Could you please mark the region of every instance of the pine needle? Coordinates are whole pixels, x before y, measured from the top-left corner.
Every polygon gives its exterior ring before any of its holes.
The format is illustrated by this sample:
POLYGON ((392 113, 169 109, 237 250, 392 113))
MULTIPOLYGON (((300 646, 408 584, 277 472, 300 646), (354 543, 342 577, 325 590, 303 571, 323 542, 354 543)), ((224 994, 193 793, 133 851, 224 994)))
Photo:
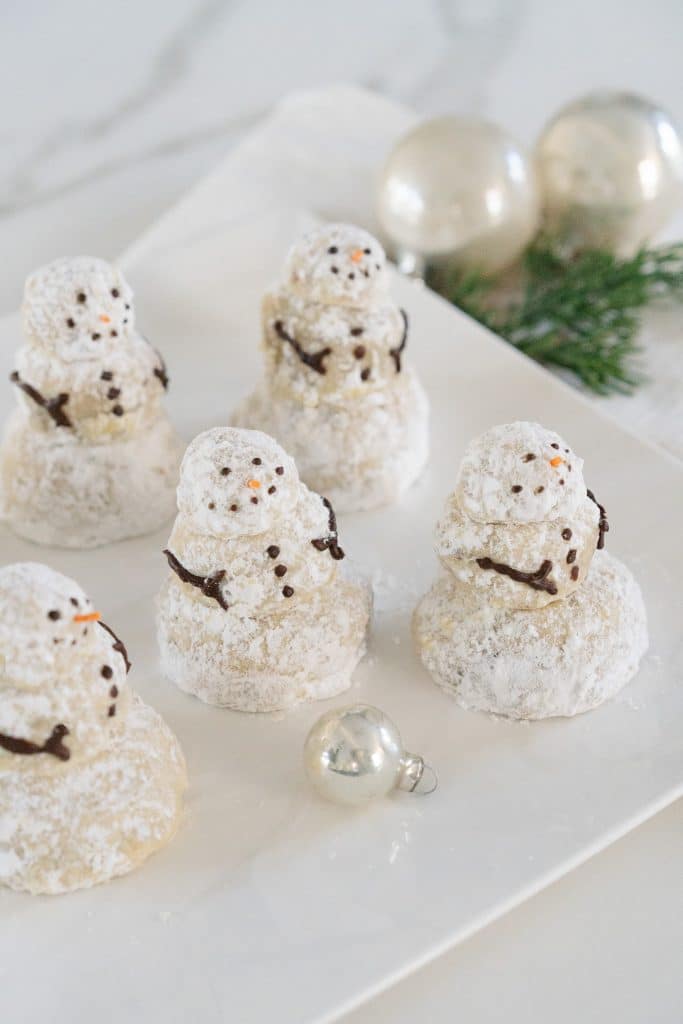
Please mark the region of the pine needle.
POLYGON ((537 242, 526 252, 523 270, 524 282, 515 299, 502 306, 500 300, 501 282, 474 274, 458 276, 452 271, 432 267, 427 278, 427 283, 464 311, 500 335, 524 353, 544 364, 557 366, 572 373, 589 389, 599 394, 615 392, 630 393, 642 382, 632 367, 632 358, 636 350, 641 310, 663 296, 683 301, 683 243, 639 251, 634 257, 622 259, 607 251, 586 251, 565 262, 547 243, 537 242))

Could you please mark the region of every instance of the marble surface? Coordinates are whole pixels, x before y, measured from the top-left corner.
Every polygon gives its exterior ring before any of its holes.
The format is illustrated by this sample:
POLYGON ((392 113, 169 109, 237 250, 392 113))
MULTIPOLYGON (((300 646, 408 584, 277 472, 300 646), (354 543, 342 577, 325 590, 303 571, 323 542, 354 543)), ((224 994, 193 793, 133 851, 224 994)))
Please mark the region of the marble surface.
MULTIPOLYGON (((86 0, 63 0, 53 4, 12 1, 1 12, 0 65, 5 97, 0 153, 0 312, 16 308, 26 272, 54 256, 84 251, 114 258, 244 135, 285 93, 338 81, 357 83, 428 114, 449 110, 481 114, 504 123, 524 142, 531 143, 546 117, 563 102, 597 86, 624 86, 660 100, 683 122, 680 59, 683 7, 673 0, 618 2, 535 0, 377 0, 373 3, 253 0, 249 4, 219 0, 126 0, 94 9, 86 0)), ((668 1023, 680 1020, 681 984, 671 951, 681 944, 680 858, 683 848, 679 804, 541 896, 348 1019, 355 1024, 386 1020, 401 1024, 419 1015, 431 1021, 546 1021, 619 1019, 668 1023), (490 1005, 490 977, 499 977, 507 999, 490 1005), (537 970, 546 979, 528 995, 537 970)), ((680 314, 668 313, 647 324, 657 365, 658 400, 681 402, 669 370, 680 366, 680 314)), ((620 399, 623 420, 633 407, 620 399)))
POLYGON ((480 114, 502 122, 524 142, 531 143, 550 112, 579 93, 598 86, 624 86, 660 99, 683 120, 679 53, 683 8, 673 0, 646 2, 529 0, 346 0, 342 6, 326 0, 252 0, 248 3, 210 0, 130 0, 94 7, 86 0, 61 0, 55 3, 13 0, 3 6, 0 39, 0 69, 4 96, 0 158, 0 247, 4 259, 0 287, 0 313, 16 307, 25 274, 39 263, 61 254, 88 251, 113 258, 204 172, 208 171, 248 128, 288 91, 339 81, 361 84, 428 113, 450 110, 480 114))

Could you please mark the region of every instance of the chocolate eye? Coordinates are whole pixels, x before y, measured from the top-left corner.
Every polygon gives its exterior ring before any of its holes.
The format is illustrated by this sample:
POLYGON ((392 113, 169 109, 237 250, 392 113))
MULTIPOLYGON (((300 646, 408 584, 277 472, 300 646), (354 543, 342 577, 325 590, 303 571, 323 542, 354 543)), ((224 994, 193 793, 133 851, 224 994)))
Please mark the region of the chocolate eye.
POLYGON ((370 248, 366 248, 362 251, 367 255, 369 255, 371 254, 371 250, 370 248))
POLYGON ((232 504, 230 507, 230 510, 234 512, 238 510, 238 506, 236 504, 232 504))
POLYGON ((98 340, 101 338, 101 334, 96 332, 91 335, 93 341, 94 340, 98 340))
POLYGON ((79 603, 77 598, 71 596, 70 601, 70 602, 74 607, 78 607, 79 603))
POLYGON ((332 266, 330 269, 333 274, 337 274, 339 272, 337 267, 336 266, 332 266))
POLYGON ((211 510, 215 509, 215 503, 213 502, 209 502, 208 504, 208 508, 211 510))
POLYGON ((74 319, 70 317, 66 321, 67 327, 71 328, 75 327, 75 323, 74 319))
POLYGON ((117 288, 113 288, 112 290, 111 288, 111 293, 112 297, 117 298, 119 297, 120 293, 118 289, 117 288))
POLYGON ((330 254, 336 254, 338 251, 338 247, 336 246, 330 246, 327 251, 330 254))
POLYGON ((61 614, 58 610, 55 609, 48 611, 47 616, 50 620, 55 621, 59 620, 61 618, 61 614))
POLYGON ((110 336, 115 337, 119 336, 118 335, 118 332, 114 329, 113 328, 110 332, 110 336))
POLYGON ((86 302, 87 301, 87 297, 85 293, 80 291, 77 295, 77 301, 82 304, 86 302))
POLYGON ((268 489, 268 493, 271 494, 275 493, 276 491, 276 487, 275 485, 271 485, 268 489))
POLYGON ((348 275, 348 278, 353 280, 355 278, 355 274, 352 272, 351 271, 348 275))
POLYGON ((522 485, 516 484, 511 487, 512 493, 519 493, 523 490, 522 485))
POLYGON ((232 470, 228 467, 223 467, 221 470, 221 475, 226 476, 230 474, 232 470))
POLYGON ((275 468, 275 470, 276 474, 281 475, 283 475, 284 471, 284 469, 281 465, 275 468))
POLYGON ((257 466, 262 464, 262 460, 260 457, 256 457, 252 459, 252 464, 257 466))

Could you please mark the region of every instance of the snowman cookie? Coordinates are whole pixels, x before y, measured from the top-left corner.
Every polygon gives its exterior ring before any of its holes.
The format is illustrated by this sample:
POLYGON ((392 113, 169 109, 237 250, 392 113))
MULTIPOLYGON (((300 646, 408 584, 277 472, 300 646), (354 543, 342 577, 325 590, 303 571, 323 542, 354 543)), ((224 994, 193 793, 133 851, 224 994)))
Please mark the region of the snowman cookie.
POLYGON ((301 484, 295 463, 272 438, 258 431, 217 427, 198 436, 189 446, 182 463, 178 491, 178 515, 165 552, 170 571, 158 600, 158 632, 163 673, 181 688, 212 704, 247 711, 268 711, 289 707, 301 701, 331 697, 349 687, 353 671, 364 652, 371 600, 368 586, 351 569, 339 541, 332 503, 301 484))
POLYGON ((605 510, 585 484, 582 461, 558 434, 534 423, 520 422, 492 428, 468 446, 455 486, 436 529, 436 552, 446 571, 419 604, 414 617, 414 634, 420 656, 436 681, 465 707, 521 718, 572 715, 593 708, 618 692, 635 673, 647 645, 646 617, 640 590, 627 568, 603 550, 608 526, 605 510))
POLYGON ((172 515, 174 490, 182 448, 162 405, 169 378, 161 356, 136 329, 132 292, 120 271, 101 259, 83 258, 58 260, 35 272, 26 282, 22 312, 25 341, 17 353, 11 378, 19 404, 9 421, 0 455, 0 484, 3 515, 17 533, 40 543, 86 548, 154 530, 172 515))
POLYGON ((262 428, 277 438, 294 457, 303 480, 315 490, 327 494, 336 507, 346 511, 376 507, 396 500, 420 475, 428 456, 428 406, 426 396, 405 354, 409 328, 408 315, 391 300, 385 254, 377 240, 358 227, 334 223, 312 231, 292 247, 286 263, 282 282, 266 295, 263 302, 263 347, 265 355, 265 378, 258 390, 237 409, 232 420, 238 425, 262 428))
POLYGON ((172 838, 179 823, 186 780, 184 760, 177 741, 160 717, 132 692, 125 681, 130 665, 124 644, 102 620, 81 588, 72 580, 38 563, 18 563, 0 568, 0 884, 34 893, 61 893, 103 882, 133 869, 172 838))

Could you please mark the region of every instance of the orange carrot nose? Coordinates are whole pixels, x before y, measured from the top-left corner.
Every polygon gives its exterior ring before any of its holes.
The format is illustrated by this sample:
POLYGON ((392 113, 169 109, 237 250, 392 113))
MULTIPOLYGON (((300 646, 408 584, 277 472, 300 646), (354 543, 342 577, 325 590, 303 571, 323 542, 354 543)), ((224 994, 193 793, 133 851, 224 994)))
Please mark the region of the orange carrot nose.
POLYGON ((252 489, 259 489, 261 485, 260 481, 253 479, 247 480, 247 486, 252 489))
POLYGON ((93 612, 77 614, 73 616, 73 621, 78 623, 87 622, 92 622, 100 620, 102 614, 98 611, 93 611, 93 612))
POLYGON ((361 261, 363 257, 363 249, 355 249, 351 254, 350 258, 355 264, 361 261))
POLYGON ((111 322, 111 318, 107 315, 106 314, 102 314, 100 315, 99 316, 99 320, 103 323, 107 324, 111 322))
POLYGON ((550 466, 556 467, 560 465, 564 461, 561 456, 558 455, 549 460, 550 466))

